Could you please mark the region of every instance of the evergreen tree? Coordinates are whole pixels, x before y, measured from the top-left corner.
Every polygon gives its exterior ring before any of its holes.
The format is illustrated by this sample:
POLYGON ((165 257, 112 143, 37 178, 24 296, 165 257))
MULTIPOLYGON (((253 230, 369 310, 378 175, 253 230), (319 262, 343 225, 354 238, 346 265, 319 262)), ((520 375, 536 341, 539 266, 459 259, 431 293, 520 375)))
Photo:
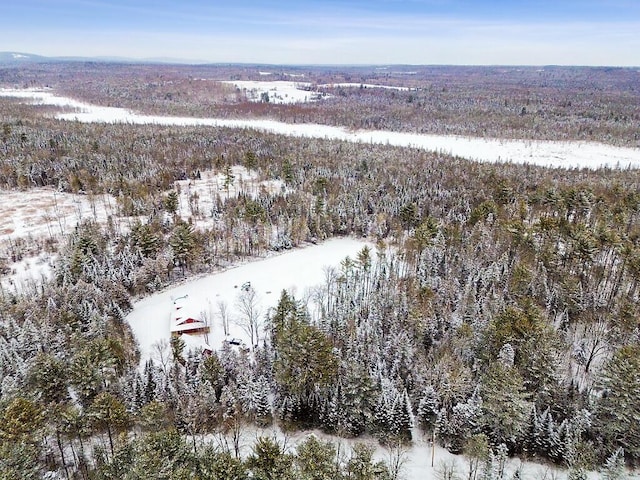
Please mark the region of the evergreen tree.
POLYGON ((302 442, 297 446, 295 459, 296 473, 297 480, 336 480, 340 478, 340 473, 336 459, 336 447, 331 443, 318 440, 314 435, 310 435, 302 442))
POLYGON ((601 480, 624 480, 628 477, 625 468, 624 453, 624 449, 618 448, 612 455, 608 457, 603 466, 601 474, 601 480))
POLYGON ((626 456, 633 461, 640 460, 640 396, 640 346, 632 345, 620 348, 604 366, 599 384, 602 391, 595 413, 595 428, 604 439, 609 448, 623 448, 626 456))
POLYGON ((293 456, 285 451, 275 440, 267 437, 259 437, 253 447, 253 453, 247 459, 247 465, 252 474, 252 478, 259 480, 294 480, 293 463, 293 456))
POLYGON ((477 392, 465 402, 459 402, 452 408, 451 412, 447 412, 444 408, 440 410, 436 423, 436 436, 450 452, 455 453, 461 452, 465 444, 470 436, 478 432, 479 424, 481 417, 481 408, 483 404, 483 400, 478 396, 477 392))
POLYGON ((320 417, 321 405, 316 401, 318 392, 327 392, 337 374, 338 368, 338 361, 329 338, 317 327, 309 323, 300 310, 295 301, 284 291, 272 320, 272 343, 274 347, 274 377, 280 398, 296 397, 301 415, 297 420, 305 422, 314 421, 320 417))
POLYGON ((482 431, 486 433, 492 443, 505 443, 510 449, 517 450, 521 448, 521 441, 525 433, 532 406, 528 400, 528 396, 525 391, 522 378, 514 367, 510 367, 501 362, 495 362, 482 379, 481 387, 483 401, 481 423, 482 431))
POLYGON ((188 224, 180 221, 174 228, 168 243, 172 249, 175 265, 180 266, 184 274, 185 269, 189 268, 194 259, 196 248, 195 236, 192 227, 188 224))
POLYGON ((417 415, 418 423, 425 432, 431 432, 435 427, 439 409, 437 393, 433 387, 429 384, 425 389, 421 398, 420 399, 417 410, 417 415))
POLYGON ((199 470, 203 479, 228 480, 244 480, 248 478, 247 469, 242 460, 234 457, 228 452, 221 452, 209 445, 204 450, 199 457, 199 470))
POLYGON ((172 215, 175 215, 178 209, 179 203, 179 199, 178 195, 176 191, 172 190, 167 195, 164 199, 164 207, 167 212, 172 215))
POLYGON ((346 469, 346 478, 350 480, 390 480, 388 468, 381 462, 373 462, 373 447, 362 443, 357 443, 353 446, 351 455, 347 462, 346 469))
POLYGON ((0 478, 10 480, 32 480, 38 478, 42 478, 43 472, 43 465, 39 460, 40 450, 36 445, 20 442, 6 442, 0 441, 0 478))
POLYGON ((261 376, 254 383, 255 387, 253 391, 254 401, 254 413, 256 421, 260 426, 268 426, 272 420, 272 409, 270 399, 270 385, 265 377, 261 376))
POLYGON ((154 232, 150 224, 142 224, 138 223, 132 227, 131 233, 133 246, 139 248, 141 254, 145 257, 155 257, 160 248, 160 239, 157 233, 154 232))
POLYGON ((144 371, 144 378, 143 403, 146 404, 155 400, 157 393, 156 373, 154 364, 153 360, 149 359, 145 364, 144 371))

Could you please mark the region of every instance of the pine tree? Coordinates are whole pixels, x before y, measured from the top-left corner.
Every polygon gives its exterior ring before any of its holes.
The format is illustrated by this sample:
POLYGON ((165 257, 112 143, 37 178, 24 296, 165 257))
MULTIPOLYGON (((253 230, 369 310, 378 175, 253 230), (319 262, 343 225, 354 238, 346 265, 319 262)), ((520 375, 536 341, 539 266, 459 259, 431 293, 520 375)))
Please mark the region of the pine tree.
POLYGON ((640 460, 640 404, 640 346, 634 345, 622 347, 614 355, 604 366, 599 384, 602 390, 602 394, 597 404, 595 415, 595 427, 605 440, 609 448, 624 448, 625 454, 632 460, 640 460))
POLYGON ((452 409, 450 413, 441 408, 436 421, 436 437, 440 439, 444 445, 450 452, 455 453, 461 452, 465 444, 470 436, 478 432, 478 424, 481 419, 481 408, 483 404, 482 398, 476 393, 465 402, 458 402, 452 409))
POLYGON ((139 248, 141 254, 145 257, 155 257, 160 247, 160 240, 157 234, 152 229, 150 224, 137 224, 132 227, 131 236, 132 234, 133 245, 139 248))
POLYGON ((188 223, 180 222, 175 226, 170 238, 169 243, 172 249, 174 260, 177 266, 181 267, 183 272, 190 266, 194 258, 196 247, 195 239, 193 229, 188 223))
POLYGON ((145 380, 144 385, 143 396, 144 404, 154 401, 156 398, 156 392, 157 386, 155 378, 156 376, 155 368, 153 362, 150 358, 145 364, 144 370, 144 374, 145 380))
POLYGON ((516 449, 520 448, 522 438, 525 433, 532 406, 528 400, 528 396, 524 388, 522 378, 514 367, 510 367, 500 362, 496 362, 490 368, 481 383, 483 401, 481 423, 482 429, 487 435, 492 443, 505 443, 509 448, 516 449))
POLYGON ((255 381, 254 397, 255 413, 256 422, 261 426, 267 426, 271 424, 272 420, 272 407, 269 399, 270 395, 270 387, 266 378, 262 376, 255 381))
POLYGON ((295 464, 297 468, 296 478, 299 480, 333 480, 341 478, 337 467, 338 463, 336 460, 336 447, 331 443, 318 440, 314 435, 309 435, 306 439, 297 446, 295 460, 295 464))
POLYGON ((430 384, 425 389, 418 405, 417 414, 418 423, 425 432, 431 432, 435 427, 439 409, 437 392, 430 384))
POLYGON ((329 338, 317 327, 309 323, 293 299, 283 292, 275 314, 272 320, 272 333, 271 342, 274 348, 274 360, 273 364, 275 385, 281 398, 296 397, 301 417, 294 420, 306 422, 313 422, 320 417, 321 404, 313 401, 320 395, 326 395, 338 372, 338 361, 329 338))
POLYGON ((398 395, 395 400, 392 409, 391 427, 390 429, 395 439, 401 442, 410 442, 412 437, 411 431, 414 424, 411 403, 406 389, 402 394, 398 395))
POLYGON ((164 199, 164 207, 167 212, 172 215, 175 215, 178 209, 179 203, 179 199, 178 195, 176 191, 172 190, 167 195, 164 199))
POLYGON ((624 453, 624 448, 618 448, 612 455, 608 457, 603 466, 601 477, 602 480, 625 480, 627 476, 625 468, 624 453))
POLYGON ((259 480, 294 480, 293 463, 293 457, 288 453, 273 439, 266 437, 259 437, 253 447, 253 453, 247 459, 246 463, 249 469, 252 473, 252 478, 259 480))

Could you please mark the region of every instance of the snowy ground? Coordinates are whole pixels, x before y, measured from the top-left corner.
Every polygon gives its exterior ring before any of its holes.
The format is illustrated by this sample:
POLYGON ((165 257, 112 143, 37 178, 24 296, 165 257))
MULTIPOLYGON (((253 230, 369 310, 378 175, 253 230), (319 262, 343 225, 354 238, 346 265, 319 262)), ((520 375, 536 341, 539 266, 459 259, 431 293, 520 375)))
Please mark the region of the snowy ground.
POLYGON ((153 356, 157 342, 169 340, 170 316, 173 299, 187 295, 191 311, 202 312, 209 320, 212 329, 208 337, 182 335, 189 345, 197 348, 205 342, 217 350, 225 338, 219 304, 226 305, 231 337, 241 339, 246 345, 250 345, 248 334, 236 323, 241 317, 237 304, 243 285, 248 281, 257 294, 259 318, 263 319, 270 309, 277 305, 281 291, 285 289, 294 294, 296 299, 311 302, 313 288, 324 283, 326 266, 337 266, 347 256, 353 258, 368 243, 349 238, 327 240, 321 244, 293 250, 261 260, 240 265, 222 272, 191 280, 136 302, 127 319, 140 346, 142 363, 153 356))
POLYGON ((212 210, 215 206, 218 195, 223 203, 228 198, 233 198, 240 194, 245 194, 255 199, 263 188, 268 194, 274 194, 285 189, 284 181, 276 180, 259 181, 257 172, 248 170, 242 166, 231 166, 232 182, 227 188, 225 184, 226 176, 224 172, 202 171, 200 179, 183 180, 174 182, 175 188, 179 193, 179 215, 185 220, 193 217, 198 225, 202 225, 202 222, 198 222, 198 218, 207 218, 209 225, 212 210))
MULTIPOLYGON (((414 428, 412 445, 404 447, 387 449, 381 446, 375 439, 368 437, 348 439, 330 435, 318 430, 308 431, 297 431, 284 433, 275 426, 260 428, 250 424, 243 427, 239 444, 241 456, 248 456, 252 451, 252 446, 259 437, 273 438, 290 451, 295 451, 296 447, 312 435, 322 441, 329 441, 335 446, 340 454, 347 457, 355 443, 366 443, 374 449, 374 459, 391 465, 399 459, 399 480, 462 480, 468 478, 469 470, 468 460, 462 455, 455 455, 437 445, 433 451, 431 441, 418 430, 414 428), (444 475, 446 469, 450 476, 444 475)), ((526 461, 516 458, 508 458, 505 463, 504 480, 512 479, 517 471, 521 480, 566 480, 568 471, 555 466, 526 461)), ((222 436, 214 436, 208 435, 202 440, 219 442, 222 449, 231 444, 231 439, 226 439, 222 436)), ((587 480, 599 479, 597 472, 587 472, 587 480)), ((639 476, 634 472, 628 472, 627 480, 635 480, 639 476)), ((476 478, 481 478, 482 464, 476 478)))
POLYGON ((71 194, 57 191, 51 188, 34 188, 27 191, 0 191, 0 241, 30 235, 55 237, 69 233, 77 223, 84 219, 91 219, 101 222, 105 222, 108 216, 116 213, 116 202, 114 198, 107 195, 93 196, 71 194))
POLYGON ((38 283, 43 278, 50 278, 55 255, 42 251, 42 246, 45 241, 53 241, 73 231, 74 227, 85 218, 104 224, 110 215, 116 220, 117 205, 113 197, 106 195, 93 196, 68 194, 49 188, 35 188, 27 191, 0 191, 0 257, 5 257, 4 264, 9 270, 8 274, 0 276, 0 288, 10 291, 24 291, 27 284, 38 283), (12 263, 8 253, 18 248, 12 245, 19 241, 26 241, 19 249, 23 259, 12 263))
MULTIPOLYGON (((109 195, 79 195, 60 192, 52 188, 33 188, 25 191, 0 191, 0 257, 7 257, 6 252, 11 243, 23 238, 41 246, 45 239, 54 240, 72 232, 75 226, 83 220, 88 219, 104 225, 110 217, 118 229, 127 232, 135 218, 118 217, 118 207, 116 199, 109 195)), ((285 186, 278 180, 259 181, 256 174, 241 166, 232 166, 231 171, 234 178, 228 189, 224 186, 225 175, 219 172, 201 171, 201 178, 175 182, 175 188, 179 193, 179 217, 201 228, 211 227, 213 210, 218 198, 223 202, 241 192, 254 197, 263 189, 272 194, 282 190, 285 186)), ((39 281, 43 276, 50 279, 54 257, 50 254, 37 251, 32 252, 27 248, 21 261, 15 262, 5 259, 4 264, 11 272, 0 277, 0 287, 10 291, 24 291, 23 285, 39 281)))
POLYGON ((302 103, 316 101, 322 97, 321 93, 309 90, 311 84, 307 82, 279 81, 223 81, 222 83, 231 84, 245 93, 250 101, 257 102, 263 101, 263 94, 267 94, 269 99, 269 103, 283 104, 302 103))
POLYGON ((640 168, 640 149, 618 147, 592 142, 569 142, 493 139, 439 135, 430 135, 385 131, 349 130, 345 128, 314 124, 291 124, 268 120, 245 120, 141 115, 124 109, 94 106, 54 95, 51 91, 37 90, 14 90, 0 89, 0 96, 17 96, 35 103, 72 107, 80 111, 72 113, 60 113, 56 117, 63 120, 102 123, 123 123, 222 127, 254 129, 290 136, 334 139, 355 142, 383 144, 416 148, 445 153, 481 162, 510 162, 562 168, 598 168, 604 166, 612 168, 640 168))

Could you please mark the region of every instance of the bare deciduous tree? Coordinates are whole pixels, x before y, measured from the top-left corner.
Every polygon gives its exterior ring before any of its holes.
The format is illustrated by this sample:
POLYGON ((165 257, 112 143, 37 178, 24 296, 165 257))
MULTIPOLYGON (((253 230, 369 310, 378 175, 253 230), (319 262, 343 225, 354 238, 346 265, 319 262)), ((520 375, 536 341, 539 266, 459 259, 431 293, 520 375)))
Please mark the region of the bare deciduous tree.
POLYGON ((236 318, 236 324, 241 327, 250 338, 252 351, 259 341, 259 333, 263 323, 258 295, 251 285, 243 285, 242 290, 237 299, 236 305, 240 313, 236 318))

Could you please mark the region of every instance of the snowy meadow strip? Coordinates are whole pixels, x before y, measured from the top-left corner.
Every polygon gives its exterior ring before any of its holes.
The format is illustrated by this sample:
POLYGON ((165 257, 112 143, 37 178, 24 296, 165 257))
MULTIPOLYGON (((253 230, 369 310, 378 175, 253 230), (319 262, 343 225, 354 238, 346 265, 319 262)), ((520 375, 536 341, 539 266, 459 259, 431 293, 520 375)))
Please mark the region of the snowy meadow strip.
POLYGON ((421 134, 386 131, 349 130, 345 128, 318 124, 292 124, 276 121, 157 116, 139 114, 120 108, 97 106, 54 95, 49 91, 32 89, 24 90, 0 89, 0 96, 23 98, 35 104, 52 105, 77 109, 77 112, 56 114, 56 119, 89 123, 111 123, 152 124, 170 126, 202 126, 250 129, 289 136, 312 138, 321 138, 353 142, 370 143, 415 148, 447 154, 481 162, 509 162, 561 168, 640 168, 640 149, 618 147, 592 142, 570 141, 566 142, 480 138, 421 134))

